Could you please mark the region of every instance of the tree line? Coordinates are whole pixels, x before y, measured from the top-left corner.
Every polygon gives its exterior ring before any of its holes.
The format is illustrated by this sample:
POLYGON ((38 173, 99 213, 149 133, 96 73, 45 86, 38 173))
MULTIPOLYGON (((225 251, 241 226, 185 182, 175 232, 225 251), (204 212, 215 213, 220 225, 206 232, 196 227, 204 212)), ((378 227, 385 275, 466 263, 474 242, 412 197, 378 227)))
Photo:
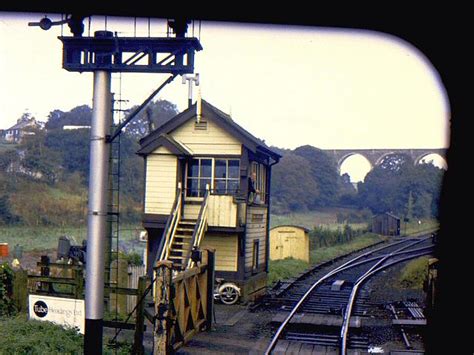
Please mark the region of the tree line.
MULTIPOLYGON (((51 111, 47 118, 44 129, 36 129, 32 135, 25 136, 19 145, 7 145, 0 152, 0 224, 53 225, 77 225, 84 222, 87 206, 87 189, 89 177, 89 152, 90 130, 93 109, 86 105, 78 106, 67 112, 56 110, 51 111), (62 129, 70 125, 86 127, 70 130, 62 129)), ((119 137, 120 161, 120 183, 121 217, 127 221, 138 221, 140 217, 143 192, 143 159, 135 154, 139 147, 138 140, 178 113, 177 106, 165 100, 158 100, 151 103, 148 108, 135 117, 119 137)), ((128 113, 134 110, 136 106, 129 109, 128 113)))
MULTIPOLYGON (((34 135, 29 135, 20 145, 0 150, 0 224, 24 223, 29 225, 60 224, 74 225, 85 222, 87 191, 89 175, 89 149, 90 129, 63 130, 65 125, 90 126, 93 109, 84 104, 66 112, 57 109, 50 112, 44 130, 37 130, 34 135)), ((402 155, 391 155, 370 171, 363 182, 359 182, 356 190, 347 174, 339 175, 336 161, 322 150, 306 144, 293 150, 271 147, 282 155, 281 161, 272 168, 272 213, 279 214, 330 207, 352 207, 375 214, 388 211, 409 218, 438 217, 440 191, 444 171, 431 164, 415 165, 409 157, 402 155)), ((120 154, 121 158, 120 181, 122 216, 125 220, 136 221, 140 219, 144 180, 143 159, 135 154, 139 147, 138 140, 179 113, 175 104, 165 100, 159 100, 153 102, 129 124, 120 136, 120 154)))
POLYGON ((354 207, 361 210, 369 210, 374 214, 386 212, 391 212, 405 218, 424 218, 437 217, 439 213, 439 202, 444 171, 432 164, 415 164, 409 156, 402 154, 389 155, 369 172, 363 182, 358 182, 357 189, 350 183, 350 177, 346 174, 339 176, 336 161, 322 150, 308 145, 291 150, 278 150, 283 156, 279 163, 274 166, 272 173, 272 201, 275 213, 286 213, 294 211, 303 211, 326 207, 354 207))

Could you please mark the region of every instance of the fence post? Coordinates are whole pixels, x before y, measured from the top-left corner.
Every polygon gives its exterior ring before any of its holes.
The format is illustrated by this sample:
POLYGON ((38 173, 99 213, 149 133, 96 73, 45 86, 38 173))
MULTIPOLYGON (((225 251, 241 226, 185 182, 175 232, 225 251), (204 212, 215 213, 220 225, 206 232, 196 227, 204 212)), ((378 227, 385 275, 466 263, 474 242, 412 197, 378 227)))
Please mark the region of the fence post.
POLYGON ((132 352, 133 354, 142 355, 144 354, 143 340, 144 332, 144 310, 145 300, 141 298, 143 298, 145 291, 147 287, 147 276, 141 276, 138 281, 137 296, 137 302, 138 304, 136 310, 136 318, 135 327, 134 342, 132 352))
POLYGON ((84 289, 84 281, 82 269, 76 267, 74 268, 73 269, 73 275, 75 282, 75 299, 83 299, 84 297, 83 293, 84 289))
POLYGON ((28 275, 27 270, 22 269, 14 270, 13 282, 12 299, 16 307, 19 312, 25 311, 27 307, 28 289, 27 285, 28 283, 28 275))
POLYGON ((170 342, 170 337, 171 323, 169 317, 171 315, 170 302, 172 299, 171 289, 172 285, 172 262, 164 260, 158 262, 155 268, 156 275, 155 292, 155 323, 154 346, 154 354, 167 354, 171 353, 172 349, 170 342))
POLYGON ((215 266, 215 249, 207 249, 207 279, 208 277, 207 283, 208 287, 207 292, 207 309, 206 320, 207 330, 211 330, 213 316, 214 310, 214 298, 215 266))

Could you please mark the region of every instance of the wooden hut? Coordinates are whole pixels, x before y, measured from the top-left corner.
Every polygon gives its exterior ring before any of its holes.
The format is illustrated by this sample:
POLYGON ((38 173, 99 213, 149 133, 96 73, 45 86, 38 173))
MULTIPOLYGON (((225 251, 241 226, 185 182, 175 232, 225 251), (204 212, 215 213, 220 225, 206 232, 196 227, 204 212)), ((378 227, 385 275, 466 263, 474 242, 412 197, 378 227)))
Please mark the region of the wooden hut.
POLYGON ((291 257, 291 258, 298 259, 308 262, 310 261, 309 236, 309 229, 300 226, 290 225, 283 225, 272 228, 270 231, 270 260, 279 260, 291 257))
POLYGON ((137 153, 145 158, 145 187, 143 225, 148 232, 147 255, 148 273, 157 260, 167 259, 184 269, 193 263, 190 258, 193 247, 216 249, 216 276, 235 283, 241 288, 241 296, 247 300, 253 300, 264 292, 267 278, 269 253, 269 220, 271 168, 282 157, 267 147, 263 141, 255 137, 237 124, 231 117, 202 99, 161 126, 140 141, 141 148, 137 153), (249 191, 250 185, 254 187, 256 194, 249 191))
POLYGON ((377 215, 372 218, 372 232, 383 235, 392 236, 400 236, 400 218, 388 212, 386 212, 381 214, 377 215))

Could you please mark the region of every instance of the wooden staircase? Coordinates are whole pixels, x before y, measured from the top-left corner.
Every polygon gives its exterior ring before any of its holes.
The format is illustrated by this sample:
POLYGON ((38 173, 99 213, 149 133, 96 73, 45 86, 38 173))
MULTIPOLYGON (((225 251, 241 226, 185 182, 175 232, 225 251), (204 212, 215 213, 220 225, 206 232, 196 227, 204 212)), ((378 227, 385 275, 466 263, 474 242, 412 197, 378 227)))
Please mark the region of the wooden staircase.
POLYGON ((184 270, 195 265, 191 258, 191 253, 194 248, 199 246, 207 228, 207 208, 208 202, 209 190, 207 187, 205 195, 199 209, 199 214, 181 214, 181 206, 186 212, 186 205, 183 205, 181 190, 181 186, 179 184, 176 200, 172 212, 165 228, 159 253, 160 257, 159 260, 167 260, 173 262, 173 266, 180 270, 184 270))
POLYGON ((173 262, 175 266, 179 266, 183 269, 187 268, 185 267, 186 260, 192 249, 193 245, 192 246, 193 240, 192 242, 193 235, 197 220, 185 219, 181 219, 178 223, 174 236, 171 243, 168 259, 173 262))

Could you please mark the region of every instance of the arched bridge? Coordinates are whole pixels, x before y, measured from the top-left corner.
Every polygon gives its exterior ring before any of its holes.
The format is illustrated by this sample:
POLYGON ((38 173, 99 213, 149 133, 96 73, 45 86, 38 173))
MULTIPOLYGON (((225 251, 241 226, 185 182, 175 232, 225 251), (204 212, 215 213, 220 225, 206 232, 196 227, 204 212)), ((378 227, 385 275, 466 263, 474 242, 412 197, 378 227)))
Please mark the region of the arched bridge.
POLYGON ((432 154, 436 154, 442 157, 446 161, 447 148, 428 148, 424 149, 419 149, 326 149, 325 152, 334 157, 337 162, 339 170, 346 159, 353 155, 361 155, 369 161, 372 167, 379 165, 387 155, 402 154, 410 156, 416 165, 426 156, 432 154))

